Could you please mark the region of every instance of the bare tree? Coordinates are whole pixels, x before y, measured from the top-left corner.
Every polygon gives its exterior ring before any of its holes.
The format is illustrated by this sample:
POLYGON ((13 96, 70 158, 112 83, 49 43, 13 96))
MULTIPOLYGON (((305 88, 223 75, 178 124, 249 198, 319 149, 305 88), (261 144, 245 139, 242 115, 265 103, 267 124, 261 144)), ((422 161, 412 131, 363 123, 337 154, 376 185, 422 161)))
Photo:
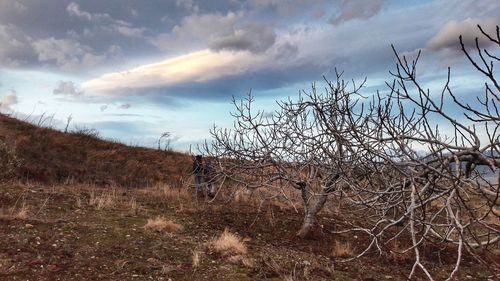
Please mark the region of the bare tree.
POLYGON ((65 126, 64 133, 67 133, 68 132, 68 128, 73 118, 72 114, 71 114, 67 117, 67 121, 65 126))
POLYGON ((500 192, 498 179, 485 178, 484 171, 494 174, 500 169, 499 112, 500 87, 495 77, 494 66, 499 62, 500 38, 498 26, 494 37, 478 28, 491 43, 492 49, 482 49, 476 39, 475 51, 467 49, 461 37, 460 44, 463 52, 475 69, 486 77, 484 92, 473 105, 462 101, 450 88, 451 69, 440 92, 436 94, 422 87, 417 74, 417 63, 420 54, 412 61, 394 51, 397 61, 396 71, 392 72, 394 80, 387 84, 391 93, 385 95, 377 94, 364 98, 359 92, 363 84, 346 83, 338 73, 335 82, 328 81, 324 93, 319 93, 314 84, 310 93, 301 92, 297 101, 290 100, 278 102, 279 109, 271 114, 253 110, 251 94, 240 102, 233 101, 236 111, 232 114, 235 120, 233 129, 212 128, 213 143, 205 145, 206 152, 218 159, 218 175, 238 186, 280 188, 292 187, 301 191, 304 209, 304 221, 298 235, 304 238, 316 223, 316 216, 327 200, 329 194, 336 193, 345 201, 347 227, 336 232, 355 232, 368 238, 369 242, 354 258, 369 254, 392 251, 390 244, 398 240, 404 245, 400 252, 413 252, 414 262, 408 277, 413 278, 419 268, 431 281, 433 277, 421 248, 430 245, 442 245, 455 251, 455 265, 449 274, 449 280, 457 273, 464 256, 468 255, 499 269, 498 261, 482 254, 499 245, 500 229, 498 208, 500 192))
POLYGON ((162 133, 158 140, 158 150, 162 150, 162 141, 164 142, 163 149, 164 150, 166 151, 171 149, 170 146, 171 142, 171 138, 172 134, 171 133, 167 131, 167 132, 162 133))
MULTIPOLYGON (((499 117, 498 106, 500 89, 494 75, 493 66, 500 60, 490 51, 482 50, 476 40, 477 62, 466 48, 460 37, 462 50, 473 66, 490 81, 485 84, 484 95, 478 98, 474 106, 460 101, 450 88, 450 70, 440 93, 436 95, 423 88, 417 77, 417 58, 410 63, 405 57, 400 57, 394 49, 398 62, 392 83, 388 83, 390 94, 383 98, 379 96, 370 103, 365 128, 351 132, 350 145, 363 145, 360 154, 374 161, 358 162, 359 178, 343 178, 342 191, 353 206, 353 212, 363 215, 366 220, 355 222, 346 231, 360 232, 370 236, 370 242, 358 257, 375 250, 382 253, 390 243, 399 240, 410 241, 402 252, 414 251, 415 262, 408 278, 413 277, 418 268, 432 281, 432 275, 426 267, 421 249, 430 243, 446 245, 456 250, 455 268, 450 272, 449 280, 457 273, 463 257, 466 253, 486 263, 488 255, 481 254, 498 245, 500 237, 500 225, 498 221, 499 180, 484 178, 484 170, 497 176, 500 165, 499 117), (451 137, 441 132, 444 127, 451 132, 451 137), (455 113, 456 109, 461 109, 462 119, 455 113)), ((480 29, 496 46, 500 47, 497 27, 496 38, 490 37, 480 29)), ((493 258, 487 262, 498 270, 498 261, 493 258)))
POLYGON ((324 93, 319 93, 313 84, 311 93, 301 92, 298 101, 287 100, 278 103, 279 110, 271 114, 261 111, 254 112, 252 108, 253 99, 251 95, 238 103, 233 99, 236 110, 232 115, 235 119, 235 125, 232 130, 215 128, 211 131, 214 140, 211 146, 206 146, 206 153, 219 160, 219 176, 230 180, 236 185, 252 188, 266 187, 283 189, 290 186, 300 191, 304 209, 304 218, 303 225, 297 234, 301 237, 307 236, 316 223, 316 216, 327 200, 328 194, 332 192, 339 174, 339 162, 348 163, 357 148, 344 145, 344 135, 350 130, 349 126, 359 126, 364 122, 360 116, 354 116, 354 109, 360 96, 358 92, 362 85, 352 85, 352 89, 348 91, 348 83, 340 79, 342 74, 337 74, 337 83, 329 83, 324 93), (326 118, 330 122, 323 122, 326 118), (335 134, 328 133, 333 130, 335 134))

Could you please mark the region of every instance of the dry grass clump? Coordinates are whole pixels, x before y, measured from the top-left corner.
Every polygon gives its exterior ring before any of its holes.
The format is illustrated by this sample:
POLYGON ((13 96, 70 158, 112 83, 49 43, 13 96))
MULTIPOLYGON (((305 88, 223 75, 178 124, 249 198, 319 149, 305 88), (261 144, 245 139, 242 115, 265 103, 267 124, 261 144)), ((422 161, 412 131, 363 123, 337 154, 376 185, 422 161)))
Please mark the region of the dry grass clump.
POLYGON ((354 255, 354 253, 352 245, 350 242, 344 242, 336 241, 332 251, 333 256, 342 258, 346 258, 353 257, 354 255))
POLYGON ((140 192, 159 198, 163 199, 167 199, 169 201, 175 200, 180 201, 190 201, 192 196, 187 188, 175 188, 170 185, 166 184, 156 184, 154 186, 140 190, 140 192))
POLYGON ((252 192, 246 189, 238 189, 234 194, 234 202, 239 203, 247 203, 245 204, 254 203, 252 200, 252 192))
POLYGON ((217 238, 213 240, 209 243, 209 248, 220 254, 230 254, 241 255, 247 253, 247 248, 238 235, 232 233, 226 228, 222 234, 217 238))
POLYGON ((100 195, 95 195, 95 193, 93 190, 90 194, 89 204, 90 206, 94 206, 95 209, 99 210, 111 208, 115 205, 117 200, 116 192, 115 188, 110 192, 103 191, 100 195))
POLYGON ((201 260, 201 256, 202 252, 198 251, 193 251, 192 260, 192 266, 193 268, 197 268, 200 264, 201 260))
POLYGON ((146 225, 144 226, 145 228, 153 231, 164 232, 171 232, 169 233, 178 232, 184 230, 184 227, 181 225, 176 223, 171 220, 166 220, 163 216, 159 216, 153 219, 148 219, 146 225))
POLYGON ((126 208, 130 211, 131 214, 136 215, 139 213, 140 206, 136 199, 133 196, 129 201, 124 204, 126 208))
POLYGON ((0 218, 8 220, 24 220, 28 219, 30 215, 30 211, 29 206, 25 205, 25 203, 23 203, 21 207, 18 208, 14 207, 10 208, 8 211, 4 211, 0 210, 0 218))

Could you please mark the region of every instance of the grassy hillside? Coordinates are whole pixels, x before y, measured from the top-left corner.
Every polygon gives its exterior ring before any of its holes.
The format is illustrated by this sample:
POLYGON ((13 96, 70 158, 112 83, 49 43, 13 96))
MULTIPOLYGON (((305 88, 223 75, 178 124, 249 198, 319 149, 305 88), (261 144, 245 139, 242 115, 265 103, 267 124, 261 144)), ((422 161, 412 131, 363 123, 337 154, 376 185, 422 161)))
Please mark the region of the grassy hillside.
POLYGON ((65 133, 48 128, 41 128, 25 122, 0 114, 0 137, 15 154, 20 161, 20 166, 16 171, 16 176, 21 179, 49 183, 65 182, 88 183, 100 185, 114 185, 130 187, 146 186, 159 182, 166 182, 173 185, 179 185, 182 180, 188 173, 191 160, 189 156, 182 153, 127 146, 123 144, 98 138, 96 132, 92 130, 81 130, 65 133))

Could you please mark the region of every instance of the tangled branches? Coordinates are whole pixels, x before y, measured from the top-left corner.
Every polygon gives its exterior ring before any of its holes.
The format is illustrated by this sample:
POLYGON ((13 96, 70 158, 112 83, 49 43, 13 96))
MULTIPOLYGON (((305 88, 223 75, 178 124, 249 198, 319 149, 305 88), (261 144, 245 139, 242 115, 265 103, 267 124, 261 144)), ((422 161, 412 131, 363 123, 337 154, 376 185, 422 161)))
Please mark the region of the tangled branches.
MULTIPOLYGON (((456 275, 465 254, 486 263, 486 256, 480 254, 500 244, 498 171, 500 167, 499 112, 500 88, 493 68, 499 62, 500 38, 498 26, 494 37, 479 29, 490 42, 494 50, 481 49, 477 39, 474 52, 467 49, 460 38, 461 49, 474 68, 488 80, 484 87, 484 93, 472 104, 462 101, 450 88, 450 68, 444 86, 437 95, 423 88, 417 73, 418 57, 410 62, 393 48, 397 61, 396 70, 391 73, 395 79, 387 85, 390 93, 364 97, 359 93, 363 84, 347 83, 338 72, 334 82, 327 81, 325 93, 319 93, 314 84, 310 93, 301 92, 297 101, 288 100, 278 103, 279 109, 271 114, 252 110, 253 97, 249 96, 239 103, 235 101, 235 124, 232 130, 216 128, 212 129, 213 143, 205 146, 205 151, 218 159, 218 175, 248 188, 266 187, 275 188, 293 187, 301 191, 305 213, 303 225, 298 234, 303 237, 310 232, 316 221, 316 215, 326 202, 329 195, 334 193, 347 202, 346 212, 363 219, 353 220, 336 232, 355 232, 368 237, 368 242, 355 258, 368 254, 390 252, 389 244, 395 241, 404 241, 405 248, 399 251, 413 253, 414 260, 409 279, 420 269, 429 279, 433 279, 421 250, 428 245, 440 245, 455 250, 455 265, 449 274, 449 279, 456 275), (492 174, 497 178, 486 178, 492 174)), ((500 268, 498 261, 490 260, 496 268, 500 268)))

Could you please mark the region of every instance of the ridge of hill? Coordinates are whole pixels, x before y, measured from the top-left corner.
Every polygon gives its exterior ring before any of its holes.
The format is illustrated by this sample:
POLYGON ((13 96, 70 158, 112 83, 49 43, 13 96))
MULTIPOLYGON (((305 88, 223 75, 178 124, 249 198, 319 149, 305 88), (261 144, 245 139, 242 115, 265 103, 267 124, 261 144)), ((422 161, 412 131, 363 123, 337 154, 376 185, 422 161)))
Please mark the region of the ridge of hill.
POLYGON ((0 138, 15 155, 20 164, 15 171, 16 178, 29 181, 36 181, 46 183, 60 183, 65 182, 86 183, 105 186, 114 185, 125 187, 138 187, 156 184, 161 182, 176 186, 180 185, 185 177, 189 175, 191 159, 188 154, 172 151, 165 151, 148 148, 128 146, 124 144, 99 138, 97 131, 90 129, 81 129, 68 132, 63 132, 50 128, 40 127, 0 113, 0 138))

